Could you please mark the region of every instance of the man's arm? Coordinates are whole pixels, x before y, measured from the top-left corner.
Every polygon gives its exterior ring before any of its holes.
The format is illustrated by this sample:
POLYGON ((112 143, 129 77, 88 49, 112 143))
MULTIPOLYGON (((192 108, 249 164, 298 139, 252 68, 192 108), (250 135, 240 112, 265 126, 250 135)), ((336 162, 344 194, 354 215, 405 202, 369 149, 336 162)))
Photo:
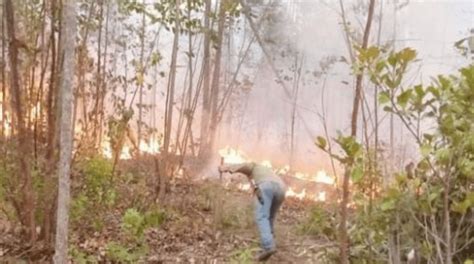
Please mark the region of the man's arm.
POLYGON ((219 166, 219 172, 241 173, 245 175, 250 179, 252 174, 253 166, 254 168, 254 163, 249 162, 251 163, 232 164, 226 164, 219 166))
POLYGON ((247 176, 247 177, 254 192, 261 204, 263 204, 263 200, 260 189, 254 180, 252 176, 252 171, 255 165, 256 164, 252 162, 250 163, 235 164, 231 164, 223 165, 219 166, 219 172, 241 173, 247 176))

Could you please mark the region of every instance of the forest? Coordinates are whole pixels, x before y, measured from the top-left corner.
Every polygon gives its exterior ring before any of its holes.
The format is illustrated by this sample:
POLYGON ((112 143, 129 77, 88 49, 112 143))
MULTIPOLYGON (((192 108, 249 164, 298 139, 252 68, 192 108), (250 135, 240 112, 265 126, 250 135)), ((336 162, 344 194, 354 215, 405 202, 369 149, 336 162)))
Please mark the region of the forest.
POLYGON ((474 264, 474 6, 471 0, 49 0, 0 0, 1 45, 0 60, 0 257, 1 263, 304 263, 376 264, 381 263, 474 264))

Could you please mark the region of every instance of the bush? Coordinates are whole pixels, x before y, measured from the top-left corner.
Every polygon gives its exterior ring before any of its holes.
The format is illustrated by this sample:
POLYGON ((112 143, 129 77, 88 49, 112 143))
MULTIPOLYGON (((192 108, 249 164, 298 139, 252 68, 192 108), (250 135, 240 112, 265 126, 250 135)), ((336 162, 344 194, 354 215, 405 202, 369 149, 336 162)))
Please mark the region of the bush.
POLYGON ((122 230, 128 235, 135 238, 141 238, 143 235, 145 227, 145 219, 143 215, 135 209, 131 208, 133 209, 128 209, 125 213, 122 218, 122 230))
POLYGON ((94 230, 99 231, 103 228, 104 222, 105 212, 115 204, 117 199, 117 193, 112 180, 112 164, 106 159, 100 156, 96 156, 84 160, 78 163, 79 170, 83 176, 83 180, 79 182, 79 187, 75 191, 71 206, 71 220, 73 224, 88 227, 92 227, 94 230))
POLYGON ((70 257, 71 256, 73 263, 82 264, 92 264, 99 263, 99 262, 95 256, 90 255, 85 252, 84 252, 72 245, 70 248, 69 253, 70 257))
POLYGON ((166 220, 167 216, 166 212, 158 209, 154 209, 143 214, 133 208, 129 208, 125 213, 122 218, 122 230, 131 238, 135 240, 141 240, 143 236, 144 232, 147 228, 158 227, 166 220))
POLYGON ((230 262, 234 264, 247 264, 254 263, 254 255, 258 250, 258 246, 253 246, 255 247, 249 247, 247 248, 234 251, 231 255, 231 260, 230 262))
POLYGON ((237 206, 232 204, 224 203, 221 209, 221 212, 215 212, 221 216, 215 218, 219 227, 223 229, 247 229, 253 226, 253 215, 254 217, 253 206, 249 205, 242 207, 237 206))
POLYGON ((120 263, 134 263, 139 262, 141 258, 145 256, 148 252, 148 248, 146 245, 144 238, 144 232, 147 228, 160 226, 166 220, 166 214, 164 211, 156 209, 143 214, 134 208, 127 209, 122 218, 121 229, 126 235, 126 240, 130 243, 124 244, 114 242, 110 242, 107 246, 107 257, 112 261, 120 263))
POLYGON ((146 228, 156 228, 160 227, 163 222, 168 218, 168 215, 166 211, 158 209, 153 209, 145 213, 144 219, 146 228))
POLYGON ((334 227, 336 226, 336 221, 334 213, 329 211, 320 205, 317 205, 312 208, 308 217, 300 226, 300 231, 305 234, 320 236, 324 236, 330 239, 335 239, 336 231, 334 227))
POLYGON ((106 255, 109 260, 118 263, 136 263, 148 253, 148 248, 144 245, 140 245, 136 247, 131 247, 129 248, 119 243, 115 242, 109 242, 106 247, 106 255))

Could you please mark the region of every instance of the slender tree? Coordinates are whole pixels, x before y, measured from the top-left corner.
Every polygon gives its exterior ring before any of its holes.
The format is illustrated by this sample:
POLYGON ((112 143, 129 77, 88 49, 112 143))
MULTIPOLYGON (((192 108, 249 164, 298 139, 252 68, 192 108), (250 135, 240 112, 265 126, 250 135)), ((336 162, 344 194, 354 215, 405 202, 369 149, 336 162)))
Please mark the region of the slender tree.
POLYGON ((202 158, 206 155, 205 142, 208 136, 209 126, 209 121, 211 109, 210 96, 210 54, 211 32, 210 22, 211 10, 211 0, 205 0, 204 26, 204 39, 202 72, 203 76, 203 85, 202 90, 203 94, 202 98, 202 112, 200 126, 201 126, 200 137, 200 145, 199 154, 202 158))
POLYGON ((17 129, 17 134, 19 147, 18 160, 19 160, 18 173, 21 177, 22 186, 21 189, 23 197, 19 214, 22 222, 27 228, 30 242, 36 241, 36 226, 34 214, 35 212, 35 205, 33 191, 33 186, 31 174, 31 167, 29 159, 30 155, 30 145, 24 118, 22 94, 20 83, 19 64, 19 42, 16 37, 15 28, 15 10, 12 0, 5 0, 6 22, 6 26, 9 39, 9 56, 11 71, 11 80, 10 85, 11 103, 14 115, 12 123, 12 135, 17 129))
MULTIPOLYGON (((2 103, 2 107, 1 111, 2 113, 1 120, 2 118, 1 128, 1 132, 0 136, 3 138, 6 134, 5 130, 6 128, 6 76, 5 71, 6 73, 6 57, 5 38, 1 38, 2 47, 1 54, 2 58, 1 63, 1 74, 2 82, 1 80, 2 87, 2 91, 1 89, 2 95, 1 101, 2 103)), ((5 14, 4 10, 5 10, 4 6, 2 5, 1 29, 2 34, 0 35, 5 36, 5 14)))
POLYGON ((289 164, 291 169, 294 169, 294 156, 296 147, 295 140, 296 111, 297 110, 298 96, 300 87, 301 73, 303 67, 304 59, 304 54, 299 59, 299 54, 297 53, 295 54, 294 69, 294 78, 292 98, 291 120, 290 133, 290 155, 289 164), (300 61, 297 60, 300 59, 300 61))
POLYGON ((137 153, 140 153, 140 143, 142 139, 143 112, 143 99, 144 77, 145 73, 144 70, 145 66, 144 61, 146 29, 146 20, 145 11, 142 14, 142 22, 139 35, 140 41, 140 54, 139 61, 138 66, 139 64, 137 83, 139 87, 139 92, 138 90, 139 96, 138 109, 137 132, 137 139, 138 149, 137 153))
POLYGON ((168 156, 170 146, 173 115, 174 102, 174 98, 176 75, 178 49, 180 30, 180 13, 179 6, 181 1, 177 0, 175 4, 175 12, 176 14, 175 21, 173 47, 172 51, 170 69, 166 98, 165 118, 164 127, 163 152, 162 151, 163 156, 161 170, 160 175, 161 179, 160 180, 159 199, 162 200, 165 194, 167 181, 171 168, 171 162, 168 156))
POLYGON ((100 116, 102 111, 100 103, 102 95, 101 88, 102 90, 102 82, 103 78, 102 67, 102 53, 103 45, 102 41, 103 37, 102 38, 103 32, 103 26, 104 0, 97 1, 99 5, 98 20, 99 23, 98 26, 97 55, 96 75, 95 91, 94 96, 95 94, 94 112, 93 110, 94 116, 94 120, 93 118, 94 123, 93 134, 92 136, 94 141, 94 147, 100 146, 100 128, 102 125, 100 116))
POLYGON ((227 1, 224 0, 220 3, 218 19, 217 41, 216 46, 216 52, 214 62, 214 66, 212 79, 211 94, 211 115, 209 129, 209 134, 206 143, 208 150, 212 150, 214 146, 215 137, 218 123, 219 112, 218 111, 218 106, 220 90, 221 60, 222 56, 222 48, 223 44, 226 10, 227 1))
MULTIPOLYGON (((349 182, 352 169, 349 165, 344 174, 342 190, 342 198, 340 206, 340 213, 341 217, 340 221, 339 230, 340 250, 341 264, 349 264, 349 240, 347 232, 348 205, 350 193, 349 186, 349 182)), ((352 114, 351 119, 351 136, 355 138, 357 135, 358 114, 362 91, 362 82, 363 74, 359 73, 356 78, 355 94, 354 97, 352 114)), ((365 27, 361 48, 364 49, 368 48, 368 44, 375 4, 375 0, 370 0, 369 6, 369 10, 365 27)), ((348 34, 347 30, 345 34, 348 34)), ((341 8, 342 6, 342 0, 341 3, 341 8)))
POLYGON ((54 263, 68 263, 68 230, 69 214, 70 192, 70 166, 72 151, 72 115, 73 91, 75 63, 75 51, 76 23, 76 8, 74 0, 64 0, 63 4, 62 13, 64 25, 62 28, 61 40, 62 44, 61 55, 64 59, 62 64, 60 102, 61 111, 60 118, 60 148, 58 170, 58 200, 56 238, 54 263))
POLYGON ((106 111, 105 102, 105 98, 107 93, 108 75, 107 71, 108 55, 109 39, 108 34, 109 36, 109 31, 110 9, 111 1, 106 1, 105 23, 104 40, 104 47, 102 65, 98 66, 102 68, 101 71, 103 76, 100 79, 100 95, 99 110, 100 108, 99 117, 99 123, 98 144, 99 148, 102 141, 103 131, 103 125, 106 111))

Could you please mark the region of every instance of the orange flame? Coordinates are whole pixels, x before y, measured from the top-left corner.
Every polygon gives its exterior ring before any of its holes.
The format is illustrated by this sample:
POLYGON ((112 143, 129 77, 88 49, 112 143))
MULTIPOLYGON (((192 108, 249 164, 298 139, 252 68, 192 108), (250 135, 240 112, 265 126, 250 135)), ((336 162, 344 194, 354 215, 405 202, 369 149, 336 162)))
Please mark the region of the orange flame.
MULTIPOLYGON (((109 143, 106 141, 105 140, 102 144, 102 153, 106 158, 111 159, 113 158, 113 152, 111 148, 109 143)), ((126 160, 131 159, 130 150, 130 149, 127 145, 123 146, 123 147, 119 156, 119 159, 124 160, 126 160)))
MULTIPOLYGON (((331 185, 335 185, 335 178, 328 175, 325 171, 321 170, 314 175, 308 174, 309 173, 297 172, 291 173, 294 177, 302 180, 331 185)), ((245 162, 249 162, 250 160, 242 151, 228 147, 219 150, 219 155, 223 158, 225 163, 230 164, 236 164, 245 162)), ((316 193, 309 193, 305 188, 299 192, 295 191, 290 185, 285 195, 287 197, 293 197, 300 200, 306 200, 319 201, 323 202, 327 199, 325 191, 320 191, 316 193)), ((290 172, 290 166, 288 165, 284 166, 280 168, 274 168, 270 160, 263 160, 260 164, 268 167, 273 169, 277 174, 286 174, 290 172)), ((250 184, 246 183, 241 183, 237 185, 238 189, 245 191, 250 190, 250 184)))
POLYGON ((260 164, 269 168, 273 168, 271 161, 267 160, 263 160, 260 164))
MULTIPOLYGON (((140 142, 140 144, 139 148, 141 153, 156 154, 160 153, 161 145, 159 141, 155 139, 152 139, 148 142, 143 142, 145 141, 140 142)), ((113 157, 113 153, 109 143, 110 141, 106 138, 102 144, 102 153, 105 157, 109 159, 113 157)), ((119 159, 123 160, 127 160, 132 158, 131 154, 131 147, 128 145, 124 145, 122 148, 119 158, 119 159)))
MULTIPOLYGON (((306 189, 304 189, 300 192, 296 192, 290 187, 285 194, 286 197, 292 197, 296 198, 300 200, 308 200, 319 201, 323 202, 326 201, 326 192, 322 191, 320 192, 316 195, 311 195, 306 192, 306 189)), ((237 188, 243 191, 248 191, 252 188, 251 187, 249 183, 238 183, 237 188)))
POLYGON ((289 187, 285 195, 287 197, 294 197, 301 200, 305 199, 307 197, 306 193, 306 189, 304 189, 300 192, 296 192, 290 187, 289 187))
POLYGON ((315 176, 312 176, 306 173, 299 172, 295 172, 293 175, 294 177, 302 180, 315 182, 318 183, 322 183, 330 185, 334 185, 335 183, 335 179, 327 174, 325 171, 321 170, 317 172, 315 176))
POLYGON ((320 183, 324 183, 330 185, 334 185, 335 183, 335 178, 328 175, 325 171, 321 170, 320 171, 319 170, 314 178, 314 181, 320 183))
POLYGON ((247 160, 246 155, 242 152, 238 150, 228 147, 227 147, 220 150, 219 151, 219 155, 224 158, 224 163, 231 164, 237 164, 247 162, 247 160))
POLYGON ((160 153, 161 145, 159 141, 155 138, 152 138, 148 143, 146 142, 140 142, 140 144, 139 148, 141 152, 151 154, 156 154, 160 153))

